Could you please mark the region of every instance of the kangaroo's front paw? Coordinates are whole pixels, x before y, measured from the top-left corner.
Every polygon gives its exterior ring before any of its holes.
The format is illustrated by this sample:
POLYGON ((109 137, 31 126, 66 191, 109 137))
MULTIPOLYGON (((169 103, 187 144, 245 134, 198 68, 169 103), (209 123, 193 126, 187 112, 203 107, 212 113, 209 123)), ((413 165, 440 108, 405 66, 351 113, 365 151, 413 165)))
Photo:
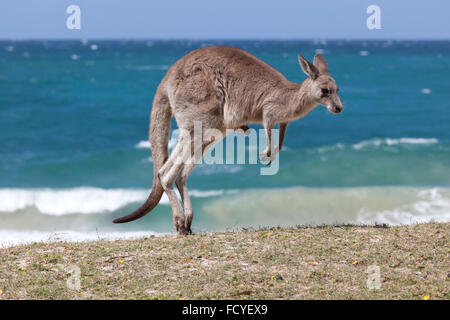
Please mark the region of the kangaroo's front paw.
POLYGON ((271 158, 269 156, 260 154, 260 162, 264 163, 272 161, 271 160, 271 158))
POLYGON ((260 162, 270 162, 272 161, 271 154, 270 150, 267 149, 263 151, 263 152, 259 154, 260 158, 260 162))

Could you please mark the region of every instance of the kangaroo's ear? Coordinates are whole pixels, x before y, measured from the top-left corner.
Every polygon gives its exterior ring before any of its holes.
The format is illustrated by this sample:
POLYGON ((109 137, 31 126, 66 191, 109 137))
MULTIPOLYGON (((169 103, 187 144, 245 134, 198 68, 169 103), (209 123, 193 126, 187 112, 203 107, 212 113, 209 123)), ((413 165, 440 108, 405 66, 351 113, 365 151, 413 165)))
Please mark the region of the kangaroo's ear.
POLYGON ((323 74, 329 74, 328 65, 324 57, 320 54, 316 54, 314 58, 314 66, 316 66, 320 73, 323 74))
POLYGON ((298 58, 300 65, 302 69, 305 73, 306 74, 314 80, 317 79, 317 78, 319 74, 319 70, 311 63, 304 58, 299 54, 298 53, 298 58))

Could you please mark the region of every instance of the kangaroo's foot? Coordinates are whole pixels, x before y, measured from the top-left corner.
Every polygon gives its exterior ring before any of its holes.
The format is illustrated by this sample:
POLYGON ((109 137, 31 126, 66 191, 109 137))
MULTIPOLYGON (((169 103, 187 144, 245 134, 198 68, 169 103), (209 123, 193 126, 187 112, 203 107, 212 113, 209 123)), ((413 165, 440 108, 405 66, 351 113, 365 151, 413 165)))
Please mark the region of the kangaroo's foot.
POLYGON ((185 219, 184 214, 180 215, 174 215, 173 220, 173 224, 179 235, 185 235, 189 234, 185 226, 185 219))
POLYGON ((184 225, 183 226, 179 226, 177 227, 177 231, 179 235, 183 235, 184 236, 192 234, 192 232, 189 228, 189 230, 186 229, 184 225))
POLYGON ((193 212, 191 207, 191 210, 185 210, 185 227, 186 229, 189 234, 192 234, 191 226, 193 218, 193 212))
POLYGON ((174 217, 174 226, 176 229, 179 235, 188 235, 192 234, 191 228, 191 224, 193 215, 190 215, 191 219, 190 219, 185 216, 178 216, 174 217))

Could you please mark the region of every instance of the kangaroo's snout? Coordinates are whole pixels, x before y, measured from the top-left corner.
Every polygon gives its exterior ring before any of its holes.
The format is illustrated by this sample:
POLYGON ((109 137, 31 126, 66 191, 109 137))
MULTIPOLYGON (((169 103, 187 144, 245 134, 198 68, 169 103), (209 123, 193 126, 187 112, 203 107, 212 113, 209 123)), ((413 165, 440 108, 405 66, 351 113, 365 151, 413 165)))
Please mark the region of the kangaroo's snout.
POLYGON ((333 106, 329 106, 328 109, 331 112, 335 114, 338 114, 342 112, 343 108, 343 106, 341 105, 331 105, 333 106))

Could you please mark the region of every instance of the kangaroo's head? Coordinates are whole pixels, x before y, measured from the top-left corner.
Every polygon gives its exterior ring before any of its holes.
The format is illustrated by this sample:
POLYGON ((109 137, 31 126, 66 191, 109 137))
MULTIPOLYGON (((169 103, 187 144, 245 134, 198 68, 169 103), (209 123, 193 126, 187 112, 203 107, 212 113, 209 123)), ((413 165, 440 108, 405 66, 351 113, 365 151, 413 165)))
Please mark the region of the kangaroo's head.
POLYGON ((334 79, 330 76, 327 63, 324 57, 320 54, 316 54, 314 58, 314 63, 311 63, 304 58, 299 53, 298 57, 301 68, 307 74, 311 80, 311 84, 309 88, 309 93, 317 103, 327 107, 329 111, 336 114, 341 112, 343 110, 343 106, 337 92, 339 89, 334 79))

